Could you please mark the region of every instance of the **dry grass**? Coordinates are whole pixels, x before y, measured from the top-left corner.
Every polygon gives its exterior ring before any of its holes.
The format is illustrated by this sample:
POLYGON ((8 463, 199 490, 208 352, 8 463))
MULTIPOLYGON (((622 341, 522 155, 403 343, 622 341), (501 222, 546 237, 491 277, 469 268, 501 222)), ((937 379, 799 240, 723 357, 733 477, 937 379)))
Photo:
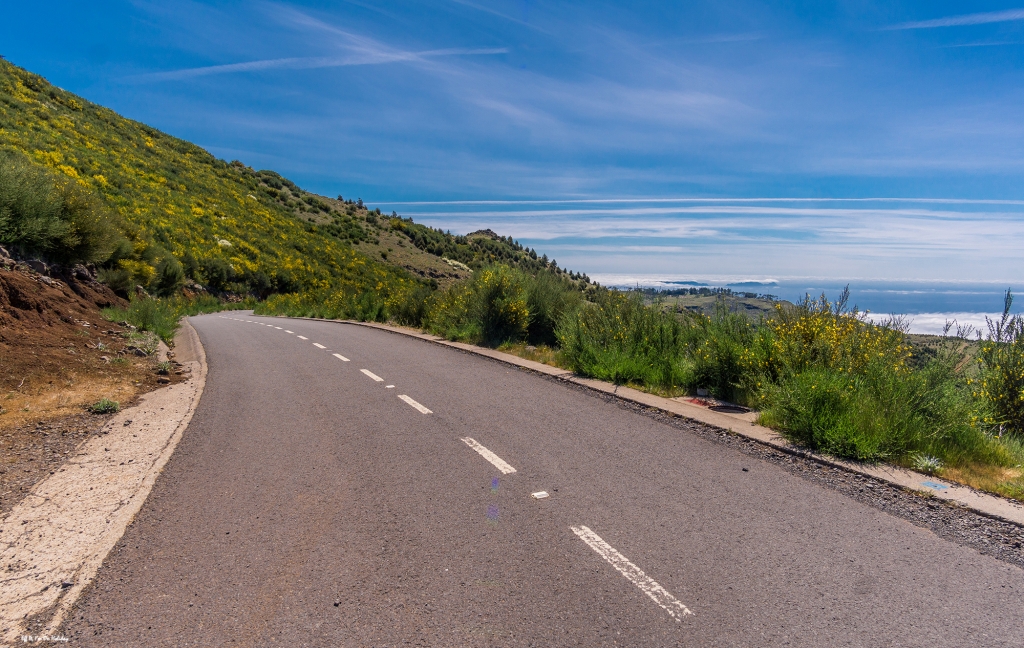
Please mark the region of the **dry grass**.
POLYGON ((505 343, 498 347, 498 350, 528 360, 568 370, 569 368, 560 349, 550 347, 546 345, 534 346, 529 345, 524 342, 519 343, 505 343))
POLYGON ((154 369, 149 358, 124 365, 113 365, 113 369, 89 371, 91 372, 67 370, 49 378, 41 377, 5 394, 0 401, 3 412, 0 416, 0 430, 79 414, 89 406, 103 398, 117 401, 123 405, 134 400, 138 395, 154 388, 150 379, 154 369))
POLYGON ((944 468, 938 473, 942 478, 967 485, 978 490, 994 493, 1013 499, 1024 501, 1024 470, 1020 467, 1008 468, 979 464, 972 464, 962 468, 944 468))

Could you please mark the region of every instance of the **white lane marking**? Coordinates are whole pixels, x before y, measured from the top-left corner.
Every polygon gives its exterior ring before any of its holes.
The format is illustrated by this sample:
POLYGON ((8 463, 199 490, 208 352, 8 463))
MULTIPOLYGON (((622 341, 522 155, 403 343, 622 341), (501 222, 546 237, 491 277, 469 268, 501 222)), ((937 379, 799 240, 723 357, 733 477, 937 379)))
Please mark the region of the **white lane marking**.
POLYGON ((424 414, 430 414, 433 412, 427 408, 410 397, 406 395, 399 395, 398 398, 402 400, 419 411, 424 414))
POLYGON ((309 339, 303 336, 299 335, 297 337, 298 339, 307 340, 309 339))
POLYGON ((337 353, 334 353, 333 356, 345 362, 349 362, 349 359, 337 353))
POLYGON ((388 389, 391 389, 395 387, 395 385, 386 385, 387 390, 388 389))
POLYGON ((575 534, 624 576, 673 617, 677 621, 681 621, 681 617, 694 614, 688 608, 660 585, 608 544, 588 527, 580 525, 569 527, 575 534))
POLYGON ((279 327, 275 326, 272 328, 275 328, 277 330, 283 330, 282 327, 279 327))
POLYGON ((385 380, 380 377, 366 369, 361 369, 362 374, 363 373, 372 379, 377 382, 382 382, 385 380))
POLYGON ((295 333, 289 330, 285 330, 285 332, 290 334, 294 334, 295 333))
POLYGON ((318 343, 313 343, 313 346, 317 347, 321 349, 326 349, 326 347, 318 343))
POLYGON ((549 494, 545 491, 541 491, 533 493, 530 495, 535 499, 544 499, 549 497, 549 494))
POLYGON ((508 474, 517 472, 514 468, 491 451, 470 437, 466 437, 461 439, 466 444, 486 459, 504 474, 508 474))

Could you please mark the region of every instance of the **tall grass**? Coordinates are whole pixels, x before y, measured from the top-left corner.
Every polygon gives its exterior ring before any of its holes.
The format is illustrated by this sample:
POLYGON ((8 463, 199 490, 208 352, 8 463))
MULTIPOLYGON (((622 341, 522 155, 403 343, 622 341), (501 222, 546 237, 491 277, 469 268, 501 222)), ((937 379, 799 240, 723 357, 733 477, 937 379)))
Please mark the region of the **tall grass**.
POLYGON ((132 299, 127 308, 108 308, 103 310, 103 316, 110 321, 127 323, 143 331, 150 331, 169 344, 180 325, 181 317, 228 310, 250 309, 256 305, 256 301, 252 299, 231 303, 223 302, 211 296, 188 298, 181 296, 170 298, 140 298, 132 299))
POLYGON ((719 398, 734 398, 742 388, 742 352, 753 331, 751 323, 741 315, 729 313, 725 307, 718 308, 712 317, 694 313, 684 313, 677 317, 658 308, 646 306, 640 293, 607 292, 598 296, 594 302, 563 316, 557 330, 557 337, 567 361, 574 371, 620 384, 633 384, 669 391, 704 388, 719 398))
MULTIPOLYGON (((938 466, 963 467, 978 464, 1011 468, 1024 460, 1024 456, 989 433, 978 419, 983 402, 972 394, 963 341, 951 337, 936 356, 916 370, 910 367, 911 350, 899 320, 876 325, 846 307, 847 291, 834 302, 808 298, 796 305, 779 305, 771 315, 757 323, 719 307, 711 317, 693 313, 669 314, 657 306, 646 306, 640 294, 608 292, 561 319, 556 332, 563 356, 573 371, 589 376, 675 395, 706 388, 713 396, 761 409, 761 421, 806 447, 842 457, 868 461, 886 460, 910 465, 924 457, 938 466)), ((994 384, 993 372, 1012 377, 1017 366, 1008 359, 1018 338, 991 347, 1003 359, 988 363, 988 384, 994 384)))

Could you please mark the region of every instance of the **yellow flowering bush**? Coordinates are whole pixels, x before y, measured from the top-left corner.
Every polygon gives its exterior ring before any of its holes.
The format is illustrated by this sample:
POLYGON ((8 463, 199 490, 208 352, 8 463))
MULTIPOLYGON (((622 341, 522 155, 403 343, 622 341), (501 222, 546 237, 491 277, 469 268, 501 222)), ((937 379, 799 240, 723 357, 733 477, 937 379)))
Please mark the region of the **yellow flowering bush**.
POLYGON ((972 382, 974 396, 983 402, 983 413, 981 422, 998 434, 1010 433, 1024 437, 1024 316, 1010 314, 1013 298, 1012 293, 1007 291, 1004 302, 1004 313, 999 321, 988 321, 989 337, 982 343, 978 361, 980 365, 979 377, 972 382))
POLYGON ((496 346, 505 342, 515 342, 525 339, 531 320, 528 292, 532 277, 523 271, 504 265, 494 265, 478 270, 469 281, 454 285, 435 296, 428 307, 424 325, 430 330, 450 338, 474 341, 496 346))
POLYGON ((848 312, 845 308, 848 297, 848 288, 835 302, 831 302, 823 295, 816 300, 808 298, 795 307, 776 304, 774 314, 765 321, 751 347, 744 353, 743 361, 749 373, 769 381, 777 381, 788 375, 798 374, 810 368, 822 368, 848 374, 863 374, 870 365, 880 363, 890 370, 898 372, 908 372, 907 362, 911 354, 911 348, 905 341, 904 332, 897 327, 876 325, 869 322, 857 311, 848 312))

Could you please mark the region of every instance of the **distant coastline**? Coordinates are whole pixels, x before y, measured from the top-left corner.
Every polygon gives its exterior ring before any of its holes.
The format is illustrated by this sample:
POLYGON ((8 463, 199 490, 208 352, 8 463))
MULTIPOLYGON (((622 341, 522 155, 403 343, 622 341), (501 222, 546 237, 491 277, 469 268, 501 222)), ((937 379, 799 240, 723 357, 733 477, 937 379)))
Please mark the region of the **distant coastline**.
POLYGON ((1017 285, 992 282, 949 282, 910 280, 889 281, 857 279, 849 280, 801 277, 779 277, 719 276, 703 277, 697 276, 596 274, 591 278, 605 286, 621 288, 643 287, 669 290, 690 287, 729 288, 734 291, 773 295, 784 300, 797 301, 807 294, 816 297, 823 293, 832 300, 849 284, 851 293, 850 305, 869 312, 871 319, 880 319, 892 314, 906 315, 911 324, 911 333, 941 334, 946 321, 956 320, 958 324, 984 328, 986 316, 993 317, 1002 312, 1004 291, 1008 288, 1014 289, 1016 296, 1013 312, 1024 312, 1024 280, 1017 285))

